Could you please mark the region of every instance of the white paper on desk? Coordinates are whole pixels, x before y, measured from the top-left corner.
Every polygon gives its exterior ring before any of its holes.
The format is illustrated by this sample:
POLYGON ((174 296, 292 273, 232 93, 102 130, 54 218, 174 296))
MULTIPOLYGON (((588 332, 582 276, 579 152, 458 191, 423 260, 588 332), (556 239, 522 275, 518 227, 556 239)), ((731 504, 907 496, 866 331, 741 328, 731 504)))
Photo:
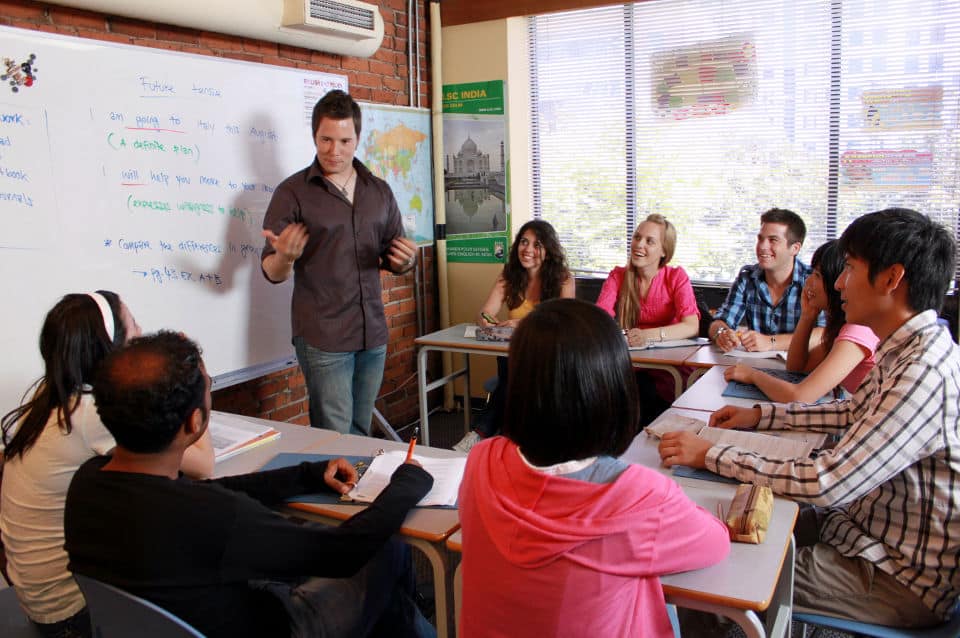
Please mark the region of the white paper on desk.
POLYGON ((772 358, 781 358, 786 361, 787 351, 773 350, 775 351, 762 351, 756 352, 748 351, 737 348, 723 354, 726 356, 737 358, 769 359, 772 358))
POLYGON ((808 458, 814 447, 812 442, 748 431, 705 427, 700 431, 699 436, 715 444, 723 444, 734 445, 766 457, 781 458, 808 458))
POLYGON ((464 337, 466 338, 475 339, 476 337, 477 325, 466 325, 465 330, 464 337))
MULTIPOLYGON (((415 454, 414 457, 434 479, 433 488, 418 502, 418 506, 455 506, 466 463, 466 457, 437 458, 433 457, 422 457, 415 454)), ((349 494, 354 500, 362 502, 372 502, 387 486, 393 473, 406 460, 406 450, 395 450, 375 457, 355 488, 349 494)))
POLYGON ((708 424, 705 421, 686 416, 666 412, 662 414, 644 429, 647 434, 659 438, 665 433, 668 432, 684 430, 698 432, 708 424))

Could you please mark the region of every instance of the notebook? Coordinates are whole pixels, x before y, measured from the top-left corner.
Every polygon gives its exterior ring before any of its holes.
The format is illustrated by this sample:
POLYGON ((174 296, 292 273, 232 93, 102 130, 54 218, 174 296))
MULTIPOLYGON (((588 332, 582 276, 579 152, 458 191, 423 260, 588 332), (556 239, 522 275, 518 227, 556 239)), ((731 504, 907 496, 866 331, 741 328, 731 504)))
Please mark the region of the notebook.
MULTIPOLYGON (((762 401, 772 401, 757 385, 730 380, 720 395, 724 396, 762 401)), ((766 369, 761 371, 779 379, 795 384, 799 383, 806 377, 807 373, 773 369, 766 369)), ((842 388, 839 392, 832 390, 812 403, 818 404, 830 402, 843 397, 842 388)))

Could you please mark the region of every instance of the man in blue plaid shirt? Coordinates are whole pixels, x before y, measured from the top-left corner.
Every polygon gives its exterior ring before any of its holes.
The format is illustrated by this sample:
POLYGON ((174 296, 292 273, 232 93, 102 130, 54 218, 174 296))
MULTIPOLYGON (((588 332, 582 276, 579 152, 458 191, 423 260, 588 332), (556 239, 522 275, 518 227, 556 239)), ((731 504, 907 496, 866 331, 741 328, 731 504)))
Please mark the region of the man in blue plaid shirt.
POLYGON ((806 230, 803 220, 794 212, 784 209, 773 208, 761 215, 761 229, 757 236, 756 251, 758 263, 743 267, 709 329, 710 338, 726 353, 738 346, 750 351, 788 350, 801 310, 801 292, 812 269, 797 258, 805 238, 806 230))
POLYGON ((824 404, 759 404, 751 408, 727 406, 711 415, 711 427, 825 432, 841 437, 835 446, 805 458, 775 458, 727 444, 713 445, 689 432, 667 432, 660 441, 660 455, 667 467, 678 464, 707 469, 743 482, 769 486, 775 493, 818 506, 813 517, 800 517, 811 529, 798 529, 797 537, 816 539, 796 553, 794 605, 801 610, 896 627, 927 627, 947 619, 960 595, 960 350, 946 327, 938 324, 937 314, 954 273, 956 245, 948 229, 919 213, 904 209, 888 209, 859 217, 845 230, 839 241, 846 265, 836 282, 848 321, 870 327, 880 339, 875 365, 851 398, 824 404))

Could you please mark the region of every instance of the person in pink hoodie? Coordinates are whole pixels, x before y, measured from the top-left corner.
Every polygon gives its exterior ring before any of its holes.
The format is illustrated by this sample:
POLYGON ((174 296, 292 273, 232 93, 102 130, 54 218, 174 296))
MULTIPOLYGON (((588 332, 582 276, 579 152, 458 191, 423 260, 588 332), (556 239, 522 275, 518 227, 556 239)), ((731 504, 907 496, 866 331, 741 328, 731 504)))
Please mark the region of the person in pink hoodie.
POLYGON ((641 408, 625 341, 619 328, 604 310, 573 298, 541 302, 516 330, 510 344, 507 401, 503 434, 480 442, 470 451, 459 497, 463 542, 463 602, 459 636, 537 636, 672 637, 659 575, 705 567, 724 559, 729 551, 729 534, 721 521, 692 502, 674 481, 654 470, 618 460, 638 432, 641 408))

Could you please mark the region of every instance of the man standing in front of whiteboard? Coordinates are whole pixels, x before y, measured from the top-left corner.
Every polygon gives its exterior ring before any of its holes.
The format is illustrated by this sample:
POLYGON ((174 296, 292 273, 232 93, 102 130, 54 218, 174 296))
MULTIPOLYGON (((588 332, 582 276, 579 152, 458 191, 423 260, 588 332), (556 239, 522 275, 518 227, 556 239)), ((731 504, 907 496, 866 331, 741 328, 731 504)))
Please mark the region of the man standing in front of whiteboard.
POLYGON ((293 343, 308 387, 311 425, 347 433, 369 434, 374 402, 382 382, 388 333, 381 294, 380 269, 403 275, 415 266, 416 245, 404 236, 400 212, 388 183, 376 177, 354 156, 361 128, 361 108, 348 94, 336 89, 327 93, 314 107, 311 121, 317 154, 311 165, 287 178, 275 190, 263 221, 265 244, 262 254, 262 268, 267 280, 278 284, 294 274, 294 288, 291 309, 293 343))

